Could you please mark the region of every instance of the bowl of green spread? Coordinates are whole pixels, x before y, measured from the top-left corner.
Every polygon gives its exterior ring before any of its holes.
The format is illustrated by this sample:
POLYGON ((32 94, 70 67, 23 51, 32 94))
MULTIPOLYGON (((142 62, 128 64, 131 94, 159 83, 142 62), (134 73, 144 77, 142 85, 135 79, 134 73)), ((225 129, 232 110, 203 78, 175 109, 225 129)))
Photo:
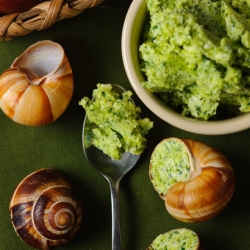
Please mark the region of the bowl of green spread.
POLYGON ((122 34, 122 55, 124 67, 129 80, 135 92, 145 105, 160 118, 174 126, 193 133, 211 135, 220 135, 238 132, 250 128, 250 13, 250 8, 243 0, 235 1, 226 1, 220 0, 214 1, 202 0, 198 1, 174 0, 136 0, 132 2, 125 18, 122 34))

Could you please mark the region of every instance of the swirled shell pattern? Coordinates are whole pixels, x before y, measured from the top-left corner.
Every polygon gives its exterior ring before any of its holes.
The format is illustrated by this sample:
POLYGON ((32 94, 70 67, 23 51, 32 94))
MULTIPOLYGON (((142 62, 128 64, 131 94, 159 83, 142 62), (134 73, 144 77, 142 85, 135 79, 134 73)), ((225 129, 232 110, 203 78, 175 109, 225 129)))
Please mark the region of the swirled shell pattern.
POLYGON ((41 169, 27 176, 17 187, 12 197, 10 204, 10 209, 12 222, 15 229, 20 238, 29 245, 38 249, 48 249, 53 246, 57 246, 69 242, 81 226, 82 220, 82 209, 79 201, 72 190, 70 184, 60 172, 52 169, 41 169))

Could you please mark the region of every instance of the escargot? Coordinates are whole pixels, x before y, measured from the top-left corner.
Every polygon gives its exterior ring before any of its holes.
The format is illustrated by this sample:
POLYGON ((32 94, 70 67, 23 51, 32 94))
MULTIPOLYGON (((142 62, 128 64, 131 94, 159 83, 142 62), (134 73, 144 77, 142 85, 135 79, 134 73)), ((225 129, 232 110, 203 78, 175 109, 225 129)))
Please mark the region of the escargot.
POLYGON ((69 242, 81 227, 83 214, 81 203, 75 194, 65 176, 57 170, 47 168, 40 169, 30 174, 21 181, 14 192, 10 202, 10 211, 12 223, 17 234, 27 244, 37 249, 49 249, 52 247, 61 245, 69 242))
POLYGON ((235 187, 235 176, 234 171, 230 163, 222 153, 215 149, 201 142, 189 139, 180 139, 172 137, 165 139, 158 144, 151 155, 149 171, 150 179, 156 191, 165 202, 165 206, 168 212, 175 218, 184 222, 193 222, 204 221, 212 218, 221 212, 226 207, 233 195, 235 187))
POLYGON ((204 250, 200 243, 200 240, 198 235, 192 230, 185 228, 177 228, 179 229, 174 229, 162 234, 158 235, 148 248, 145 250, 154 250, 171 249, 175 249, 196 250, 204 250))
POLYGON ((71 67, 68 59, 62 47, 57 43, 48 40, 44 40, 36 43, 27 48, 19 57, 15 59, 10 68, 4 71, 0 77, 0 107, 5 114, 14 121, 21 124, 33 126, 43 125, 53 122, 65 111, 69 104, 73 93, 73 76, 71 67))

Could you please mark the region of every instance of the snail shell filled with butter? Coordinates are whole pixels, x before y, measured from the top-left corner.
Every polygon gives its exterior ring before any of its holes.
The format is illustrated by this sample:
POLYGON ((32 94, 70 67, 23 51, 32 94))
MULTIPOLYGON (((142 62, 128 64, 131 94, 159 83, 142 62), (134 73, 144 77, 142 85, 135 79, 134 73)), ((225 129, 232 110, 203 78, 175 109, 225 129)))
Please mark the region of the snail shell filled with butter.
POLYGON ((203 143, 188 139, 168 138, 159 143, 154 150, 151 157, 149 174, 151 182, 161 198, 165 200, 165 206, 169 213, 175 218, 181 221, 188 222, 204 221, 214 217, 226 207, 234 193, 235 185, 235 175, 230 163, 224 155, 215 149, 203 143))
POLYGON ((53 169, 41 169, 32 173, 22 180, 15 190, 10 203, 10 212, 13 226, 19 237, 27 244, 37 249, 49 249, 52 247, 64 244, 70 241, 79 229, 82 223, 82 209, 79 201, 72 189, 69 183, 61 173, 53 169))
POLYGON ((195 250, 203 250, 205 249, 201 246, 199 237, 196 232, 186 228, 178 228, 169 231, 162 234, 158 235, 152 243, 146 250, 155 250, 172 249, 176 249, 195 250))
POLYGON ((35 43, 31 46, 18 57, 12 64, 10 68, 2 73, 0 77, 0 107, 2 110, 9 118, 18 123, 31 126, 35 126, 47 124, 53 122, 65 111, 69 104, 73 93, 73 80, 72 69, 63 49, 59 44, 48 40, 35 43))

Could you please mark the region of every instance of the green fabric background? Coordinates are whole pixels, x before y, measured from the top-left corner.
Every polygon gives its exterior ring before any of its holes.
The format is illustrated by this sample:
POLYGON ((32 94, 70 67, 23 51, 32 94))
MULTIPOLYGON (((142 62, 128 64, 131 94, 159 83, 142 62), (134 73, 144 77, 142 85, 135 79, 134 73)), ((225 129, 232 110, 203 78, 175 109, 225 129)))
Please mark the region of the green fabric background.
MULTIPOLYGON (((58 249, 95 250, 111 250, 111 207, 109 186, 106 180, 94 170, 90 166, 83 154, 81 138, 84 110, 78 105, 78 101, 84 96, 90 96, 97 83, 117 83, 132 91, 124 70, 121 54, 121 32, 126 13, 132 0, 108 0, 96 8, 86 10, 78 16, 71 19, 60 21, 47 30, 37 32, 6 42, 0 42, 0 73, 8 68, 14 59, 19 55, 30 45, 40 40, 49 39, 60 43, 64 48, 72 66, 75 81, 73 98, 66 112, 57 120, 53 123, 42 127, 28 127, 14 123, 0 111, 0 219, 0 250, 27 250, 31 248, 21 241, 15 233, 11 223, 8 206, 12 193, 19 182, 27 175, 40 168, 51 167, 61 170, 69 177, 78 194, 82 198, 84 210, 84 221, 82 229, 70 244, 58 249)), ((206 250, 250 250, 250 145, 249 141, 250 130, 234 134, 221 136, 204 136, 183 131, 171 126, 157 117, 145 107, 141 101, 134 94, 135 103, 142 108, 142 117, 149 117, 154 123, 154 127, 148 135, 148 147, 142 155, 138 163, 125 177, 121 182, 120 191, 120 209, 122 242, 123 250, 144 250, 153 240, 159 234, 175 228, 186 227, 192 229, 198 233, 206 250), (148 167, 151 154, 154 148, 161 140, 171 136, 200 140, 216 148, 225 154, 233 166, 236 176, 236 188, 234 196, 225 210, 216 217, 206 222, 189 224, 178 221, 170 216, 164 207, 164 203, 153 189, 148 176, 148 167)))

